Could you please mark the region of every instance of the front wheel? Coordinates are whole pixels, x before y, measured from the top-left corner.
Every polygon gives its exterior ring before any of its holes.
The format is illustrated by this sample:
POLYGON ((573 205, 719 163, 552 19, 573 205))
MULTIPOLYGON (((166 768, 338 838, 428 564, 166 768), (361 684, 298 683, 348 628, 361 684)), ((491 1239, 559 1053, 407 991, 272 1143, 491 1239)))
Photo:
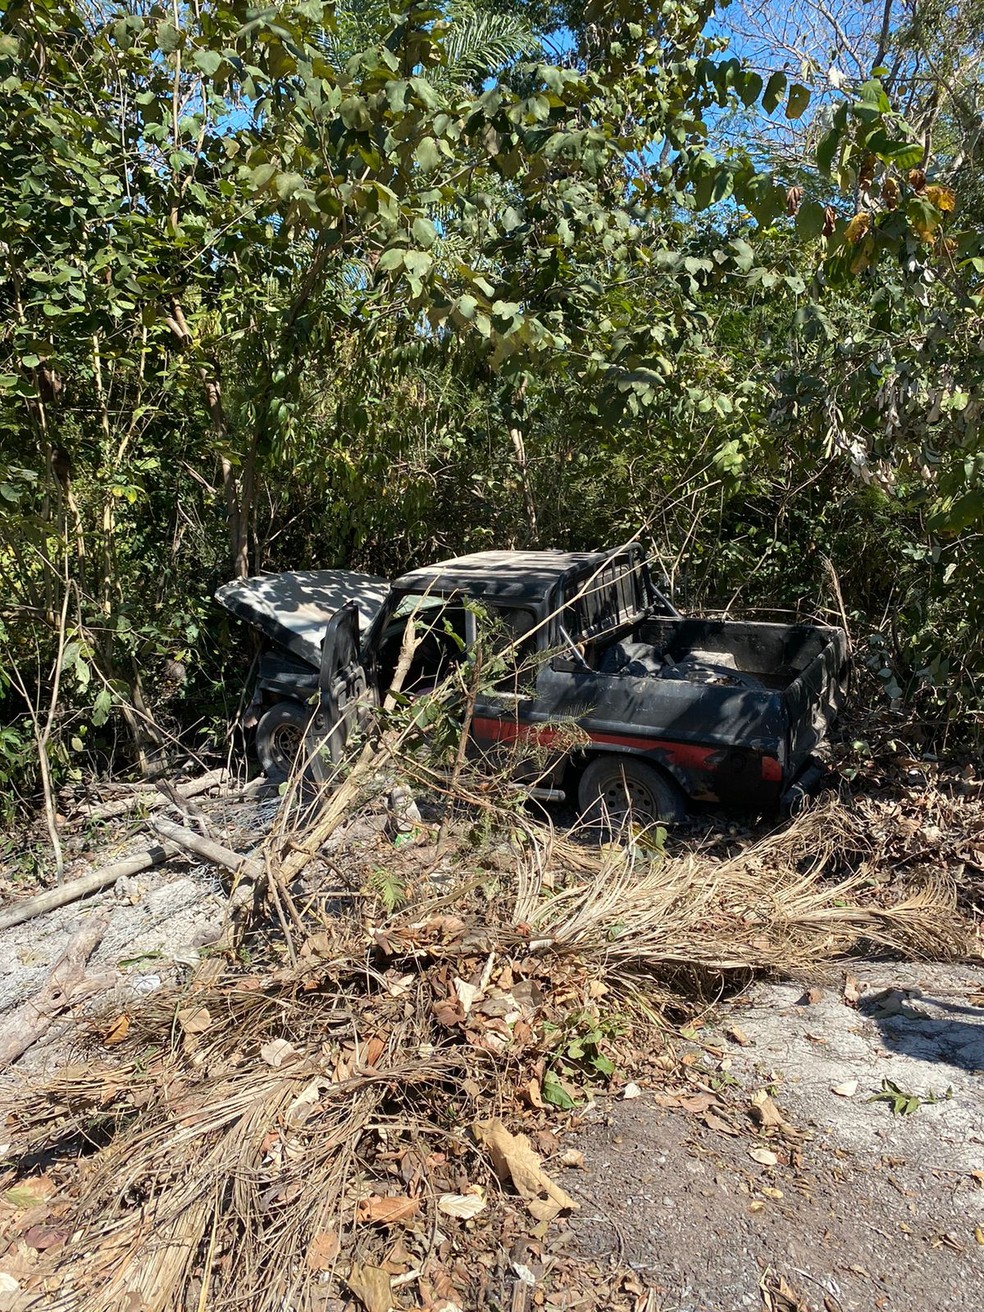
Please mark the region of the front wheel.
POLYGON ((293 701, 282 701, 271 706, 261 717, 256 727, 255 740, 257 757, 265 775, 271 783, 280 783, 287 779, 303 749, 305 733, 311 717, 311 708, 293 701))
POLYGON ((646 826, 683 821, 687 815, 684 799, 674 785, 649 764, 631 757, 599 756, 590 761, 582 775, 578 791, 578 803, 582 820, 590 826, 617 830, 630 823, 646 826))

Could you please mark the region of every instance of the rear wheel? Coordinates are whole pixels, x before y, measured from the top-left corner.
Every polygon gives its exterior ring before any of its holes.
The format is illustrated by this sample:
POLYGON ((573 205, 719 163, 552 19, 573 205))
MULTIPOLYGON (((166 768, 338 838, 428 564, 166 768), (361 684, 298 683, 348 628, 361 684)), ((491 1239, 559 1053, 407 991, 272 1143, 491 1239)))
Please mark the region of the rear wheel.
POLYGON ((596 756, 585 768, 578 788, 578 803, 582 820, 589 825, 616 830, 628 823, 648 826, 660 823, 683 821, 687 813, 684 799, 676 787, 653 767, 631 757, 612 756, 596 756))
POLYGON ((297 702, 283 701, 275 704, 266 711, 258 722, 255 735, 256 751, 262 769, 268 780, 279 783, 288 777, 302 751, 305 733, 311 717, 311 709, 297 702))

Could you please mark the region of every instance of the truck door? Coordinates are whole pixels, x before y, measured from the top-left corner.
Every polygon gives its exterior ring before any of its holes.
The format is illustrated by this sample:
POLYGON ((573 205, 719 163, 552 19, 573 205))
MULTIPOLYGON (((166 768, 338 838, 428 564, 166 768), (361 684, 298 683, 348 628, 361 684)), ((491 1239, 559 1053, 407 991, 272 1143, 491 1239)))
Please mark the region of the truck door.
POLYGON ((348 740, 359 727, 368 705, 366 672, 360 660, 358 606, 350 600, 329 621, 322 644, 317 707, 306 732, 305 747, 310 764, 307 770, 315 782, 324 782, 343 759, 348 740))
POLYGON ((485 686, 476 700, 472 725, 473 746, 496 769, 508 769, 518 778, 538 778, 553 771, 545 765, 544 750, 551 746, 556 732, 550 727, 541 727, 546 716, 540 713, 537 691, 540 661, 538 653, 546 638, 532 608, 498 605, 488 607, 494 626, 489 658, 503 665, 493 686, 485 686))

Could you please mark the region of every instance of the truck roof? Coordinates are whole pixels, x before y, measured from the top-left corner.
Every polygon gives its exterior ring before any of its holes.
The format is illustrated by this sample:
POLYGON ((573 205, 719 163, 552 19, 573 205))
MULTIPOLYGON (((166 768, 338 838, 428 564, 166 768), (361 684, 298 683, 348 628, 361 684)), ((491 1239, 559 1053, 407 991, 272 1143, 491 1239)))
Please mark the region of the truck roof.
POLYGON ((472 596, 532 602, 542 600, 557 582, 568 576, 574 577, 602 567, 616 552, 566 552, 558 550, 526 551, 507 551, 499 550, 471 554, 421 567, 398 578, 392 586, 401 591, 445 594, 459 591, 472 596))

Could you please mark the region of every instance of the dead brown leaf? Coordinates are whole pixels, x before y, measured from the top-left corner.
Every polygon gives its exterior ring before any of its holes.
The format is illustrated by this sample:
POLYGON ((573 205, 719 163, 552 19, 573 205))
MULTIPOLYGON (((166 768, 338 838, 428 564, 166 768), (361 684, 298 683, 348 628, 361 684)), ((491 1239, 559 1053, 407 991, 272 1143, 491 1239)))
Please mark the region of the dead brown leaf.
POLYGON ((751 1117, 762 1127, 768 1129, 788 1130, 790 1128, 770 1095, 764 1090, 759 1090, 753 1095, 749 1109, 751 1117))
POLYGON ((71 1234, 71 1229, 42 1224, 30 1226, 22 1233, 22 1240, 30 1247, 40 1251, 63 1245, 71 1234))
POLYGON ((185 1035, 195 1035, 203 1033, 208 1030, 212 1022, 211 1016, 207 1008, 203 1006, 193 1006, 179 1010, 176 1014, 176 1020, 185 1035))
POLYGON ((481 1192, 463 1194, 444 1194, 439 1197, 437 1205, 440 1212, 446 1215, 460 1219, 471 1219, 485 1209, 486 1201, 481 1192))
POLYGON ((384 1269, 392 1276, 402 1275, 414 1262, 413 1256, 407 1248, 401 1236, 397 1238, 387 1254, 384 1264, 384 1269))
POLYGON ((104 1033, 101 1040, 104 1046, 111 1047, 123 1042, 127 1037, 130 1027, 130 1019, 126 1013, 122 1013, 104 1033))
POLYGON ((774 1166, 778 1164, 778 1155, 773 1151, 769 1149, 761 1147, 757 1147, 749 1150, 749 1155, 753 1161, 764 1166, 774 1166))
POLYGON ((674 1100, 675 1104, 694 1115, 701 1115, 708 1110, 715 1107, 720 1108, 720 1100, 713 1094, 702 1093, 689 1096, 682 1096, 674 1100))
POLYGON ((731 1025, 726 1028, 725 1033, 729 1040, 741 1046, 745 1046, 749 1045, 751 1041, 746 1033, 737 1025, 731 1025))
POLYGON ((386 1271, 379 1267, 355 1263, 347 1278, 347 1284, 352 1292, 368 1312, 390 1312, 393 1302, 391 1279, 386 1271))
POLYGON ((319 1232, 314 1236, 309 1244, 306 1258, 307 1266, 311 1271, 320 1272, 330 1270, 339 1255, 340 1249, 339 1234, 335 1231, 319 1232))
POLYGON ((277 1038, 261 1046, 260 1055, 263 1061, 270 1066, 277 1069, 297 1059, 303 1055, 288 1040, 277 1038))
POLYGON ((534 1150, 543 1158, 549 1158, 559 1151, 559 1138, 546 1127, 536 1130, 534 1146, 534 1150))
POLYGON ((738 1129, 731 1123, 723 1119, 710 1110, 708 1110, 701 1114, 700 1118, 708 1128, 719 1133, 724 1133, 735 1138, 739 1133, 738 1129))
POLYGON ((760 1290, 764 1312, 810 1312, 808 1303, 786 1282, 784 1278, 768 1266, 763 1273, 760 1283, 760 1290))
POLYGON ((374 1036, 368 1040, 361 1050, 361 1064, 366 1067, 374 1067, 385 1050, 386 1040, 379 1036, 374 1036))
POLYGON ((324 932, 312 934, 301 946, 300 953, 301 958, 308 959, 315 959, 330 960, 336 951, 336 945, 331 936, 324 932))
POLYGON ((360 1222, 383 1225, 392 1225, 411 1219, 420 1210, 420 1199, 404 1196, 387 1196, 373 1195, 358 1201, 355 1218, 360 1222))
POLYGON ((513 1135, 497 1117, 482 1121, 476 1121, 472 1128, 478 1143, 489 1152, 497 1175, 502 1182, 510 1181, 527 1204, 530 1213, 538 1220, 550 1221, 562 1211, 578 1210, 579 1204, 547 1176, 526 1135, 513 1135))
POLYGON ((852 1006, 856 1005, 859 1000, 861 995, 861 991, 858 980, 851 973, 845 974, 842 994, 845 1004, 852 1006))

